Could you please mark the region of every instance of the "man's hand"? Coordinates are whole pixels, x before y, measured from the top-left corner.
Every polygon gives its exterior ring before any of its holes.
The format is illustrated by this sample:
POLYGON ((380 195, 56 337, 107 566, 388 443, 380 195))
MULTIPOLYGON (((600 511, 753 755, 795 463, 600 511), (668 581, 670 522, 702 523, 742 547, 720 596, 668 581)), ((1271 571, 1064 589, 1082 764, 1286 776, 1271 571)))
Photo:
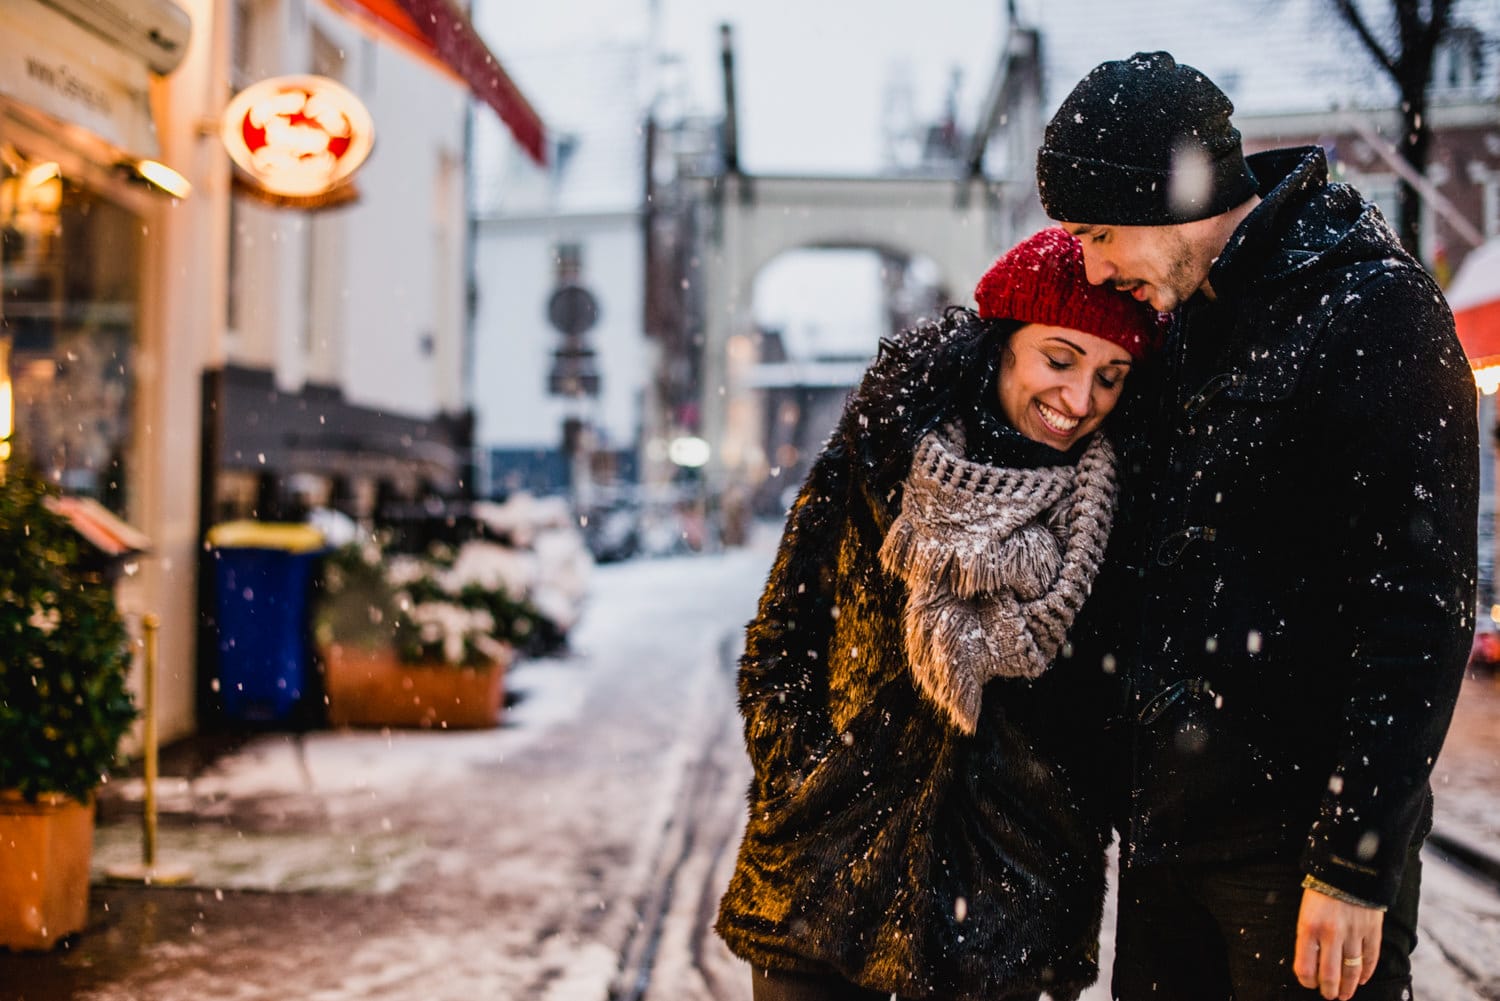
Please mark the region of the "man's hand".
POLYGON ((1384 914, 1381 910, 1343 902, 1309 888, 1304 891, 1298 919, 1293 968, 1299 983, 1306 988, 1319 990, 1324 999, 1346 1001, 1353 997, 1357 987, 1367 982, 1374 973, 1380 950, 1384 914))

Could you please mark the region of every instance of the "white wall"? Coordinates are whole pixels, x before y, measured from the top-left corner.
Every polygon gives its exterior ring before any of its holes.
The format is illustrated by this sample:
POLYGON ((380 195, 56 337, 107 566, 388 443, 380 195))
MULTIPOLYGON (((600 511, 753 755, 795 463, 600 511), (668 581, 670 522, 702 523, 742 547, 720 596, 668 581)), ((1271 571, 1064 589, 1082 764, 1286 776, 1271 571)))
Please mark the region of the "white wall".
MULTIPOLYGON (((120 604, 128 613, 155 613, 161 620, 158 718, 162 742, 191 732, 195 724, 196 573, 201 543, 197 533, 202 372, 222 359, 229 174, 221 150, 200 137, 197 124, 219 112, 211 96, 223 91, 225 54, 224 0, 179 0, 192 17, 193 33, 186 61, 155 88, 163 159, 184 174, 195 188, 183 202, 159 202, 144 263, 143 320, 135 450, 137 465, 130 519, 153 540, 150 552, 140 562, 140 574, 121 586, 120 604)), ((138 674, 131 681, 139 700, 141 679, 138 674)))
POLYGON ((546 318, 547 302, 556 286, 554 252, 558 242, 576 242, 583 247, 582 284, 594 293, 599 305, 599 321, 588 334, 601 378, 600 394, 590 417, 605 436, 602 445, 616 449, 634 447, 641 421, 641 397, 648 374, 648 352, 642 331, 643 251, 639 217, 633 213, 482 222, 476 235, 475 260, 479 286, 475 331, 473 394, 478 419, 476 438, 479 448, 554 448, 559 446, 566 403, 547 394, 547 378, 561 337, 546 318))
POLYGON ((376 124, 375 150, 356 178, 362 196, 359 205, 338 212, 347 216, 347 229, 343 355, 345 392, 352 402, 417 417, 462 409, 466 216, 462 164, 467 92, 388 45, 367 45, 361 53, 363 66, 348 82, 370 109, 376 124), (424 352, 421 341, 429 335, 434 343, 431 353, 424 352))
MULTIPOLYGON (((235 196, 231 219, 233 308, 225 345, 228 363, 277 371, 279 385, 288 391, 300 388, 304 375, 301 363, 289 368, 282 360, 302 334, 299 297, 289 291, 300 288, 306 265, 306 221, 301 215, 266 207, 243 196, 235 196)), ((230 65, 232 92, 268 77, 309 71, 310 40, 306 19, 299 6, 284 0, 266 0, 246 6, 247 14, 228 31, 240 30, 245 37, 233 39, 232 51, 244 54, 244 65, 230 65)), ((225 0, 226 17, 235 0, 225 0)), ((291 360, 301 362, 297 353, 291 353, 291 360)))
POLYGON ((462 167, 467 91, 458 83, 320 8, 288 3, 267 3, 253 8, 251 76, 330 69, 367 105, 376 126, 375 151, 353 177, 360 198, 352 205, 311 213, 262 206, 242 196, 236 205, 236 310, 227 352, 231 363, 273 370, 279 387, 293 393, 310 381, 340 386, 350 402, 420 419, 465 407, 463 368, 466 215, 462 167), (327 38, 341 57, 333 67, 317 67, 312 40, 315 31, 327 38))
MULTIPOLYGON (((544 169, 531 162, 487 109, 480 109, 475 120, 471 202, 476 220, 474 254, 477 289, 472 390, 477 419, 476 444, 482 456, 491 448, 560 449, 563 422, 575 405, 547 394, 547 380, 561 336, 549 323, 545 307, 558 282, 555 253, 559 243, 576 243, 583 249, 580 282, 596 296, 601 315, 587 335, 601 379, 600 395, 581 414, 595 427, 598 448, 629 451, 638 445, 652 349, 643 334, 644 254, 640 205, 643 195, 643 137, 640 127, 649 98, 649 49, 622 24, 610 39, 523 51, 501 50, 507 68, 545 121, 552 144, 552 162, 544 169)), ((495 7, 482 5, 480 31, 490 30, 493 42, 505 41, 505 22, 494 19, 495 7)))

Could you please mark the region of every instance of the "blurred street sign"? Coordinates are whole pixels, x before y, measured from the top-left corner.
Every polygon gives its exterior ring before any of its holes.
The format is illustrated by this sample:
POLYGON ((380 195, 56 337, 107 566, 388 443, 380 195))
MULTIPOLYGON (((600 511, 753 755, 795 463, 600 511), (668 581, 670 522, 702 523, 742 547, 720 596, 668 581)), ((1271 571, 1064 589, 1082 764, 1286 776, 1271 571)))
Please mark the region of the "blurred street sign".
POLYGON ((566 335, 579 335, 589 330, 596 324, 598 317, 598 305, 595 296, 582 286, 569 284, 558 288, 548 300, 548 318, 554 328, 566 335))
POLYGON ((595 359, 595 352, 587 346, 584 337, 580 334, 564 335, 564 345, 553 352, 553 362, 548 379, 549 394, 566 397, 595 397, 599 394, 600 380, 595 359))

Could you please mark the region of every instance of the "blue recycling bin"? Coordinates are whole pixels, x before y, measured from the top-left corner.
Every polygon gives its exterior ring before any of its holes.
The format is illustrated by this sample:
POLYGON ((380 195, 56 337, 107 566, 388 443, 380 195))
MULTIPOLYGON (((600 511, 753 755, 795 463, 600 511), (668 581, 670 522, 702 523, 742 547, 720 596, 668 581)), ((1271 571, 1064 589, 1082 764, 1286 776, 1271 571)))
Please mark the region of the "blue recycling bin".
POLYGON ((217 686, 224 716, 231 720, 260 723, 291 723, 312 677, 308 616, 312 578, 325 547, 321 533, 309 526, 299 524, 241 521, 214 526, 207 537, 214 564, 217 686))

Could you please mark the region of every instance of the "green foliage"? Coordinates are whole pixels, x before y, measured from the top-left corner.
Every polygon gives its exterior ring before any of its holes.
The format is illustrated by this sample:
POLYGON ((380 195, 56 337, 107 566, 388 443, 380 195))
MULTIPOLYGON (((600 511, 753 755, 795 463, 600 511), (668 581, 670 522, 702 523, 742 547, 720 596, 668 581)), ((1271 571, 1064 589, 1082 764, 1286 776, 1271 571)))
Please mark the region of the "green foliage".
POLYGON ((120 741, 136 715, 125 681, 131 660, 129 641, 108 583, 78 570, 78 537, 66 520, 46 507, 49 487, 18 459, 2 465, 4 480, 0 484, 0 596, 0 788, 16 788, 30 801, 42 793, 62 793, 84 801, 116 760, 120 741))
POLYGON ((459 579, 454 572, 454 553, 445 547, 436 547, 424 557, 385 554, 375 541, 343 546, 324 557, 323 571, 315 586, 313 629, 318 644, 394 649, 400 661, 412 664, 475 666, 489 663, 503 654, 502 643, 520 647, 546 620, 526 599, 511 596, 503 587, 459 579))
POLYGON ((368 650, 385 649, 394 645, 398 624, 395 589, 387 578, 383 554, 377 544, 367 543, 342 546, 327 553, 322 559, 321 572, 313 581, 312 623, 315 640, 320 645, 336 644, 368 650))
POLYGON ((518 648, 526 648, 537 634, 557 629, 552 622, 527 600, 513 597, 502 589, 489 589, 476 584, 468 584, 456 596, 460 603, 489 612, 496 624, 493 636, 518 648))

